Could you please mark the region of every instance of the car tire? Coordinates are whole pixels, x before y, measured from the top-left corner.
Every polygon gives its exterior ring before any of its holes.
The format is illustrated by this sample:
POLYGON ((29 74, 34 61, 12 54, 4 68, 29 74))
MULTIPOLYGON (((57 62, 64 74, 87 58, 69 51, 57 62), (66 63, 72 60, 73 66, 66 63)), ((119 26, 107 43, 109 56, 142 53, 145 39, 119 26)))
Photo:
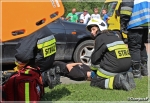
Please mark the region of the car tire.
POLYGON ((94 49, 94 40, 87 40, 82 42, 77 46, 77 47, 75 51, 73 56, 74 62, 79 62, 89 65, 91 64, 90 59, 90 57, 94 49))

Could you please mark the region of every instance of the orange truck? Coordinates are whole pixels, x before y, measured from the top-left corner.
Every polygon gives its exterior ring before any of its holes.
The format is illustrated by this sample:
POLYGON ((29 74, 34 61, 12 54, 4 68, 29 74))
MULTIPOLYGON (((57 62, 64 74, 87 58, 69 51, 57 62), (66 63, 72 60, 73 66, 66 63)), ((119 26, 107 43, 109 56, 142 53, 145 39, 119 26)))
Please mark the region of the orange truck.
POLYGON ((0 24, 2 28, 1 33, 0 31, 1 35, 0 41, 3 42, 16 39, 19 38, 21 38, 29 35, 43 27, 55 20, 62 16, 64 13, 64 8, 62 2, 59 0, 45 0, 41 1, 35 0, 10 0, 12 1, 4 0, 0 0, 1 13, 2 14, 1 18, 2 22, 0 22, 2 24, 0 24))

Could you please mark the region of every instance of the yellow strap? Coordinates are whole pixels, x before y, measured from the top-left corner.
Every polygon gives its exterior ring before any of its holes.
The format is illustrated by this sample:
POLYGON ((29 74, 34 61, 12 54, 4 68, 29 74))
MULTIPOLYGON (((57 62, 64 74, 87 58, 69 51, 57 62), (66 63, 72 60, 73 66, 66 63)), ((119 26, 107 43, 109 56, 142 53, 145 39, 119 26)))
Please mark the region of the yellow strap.
POLYGON ((123 33, 122 34, 123 38, 127 38, 127 34, 123 33))
POLYGON ((29 83, 25 83, 25 102, 28 103, 29 103, 30 100, 29 95, 29 83))
POLYGON ((117 45, 109 47, 108 48, 109 51, 112 51, 118 49, 122 49, 120 48, 125 49, 128 47, 124 44, 121 45, 117 45))
POLYGON ((112 78, 109 78, 109 89, 113 89, 113 87, 114 77, 110 77, 112 78))
POLYGON ((19 71, 18 67, 16 66, 14 69, 15 72, 19 71))
POLYGON ((109 76, 100 72, 101 71, 97 70, 97 75, 104 78, 110 78, 114 76, 109 76))
POLYGON ((40 49, 44 47, 48 46, 56 42, 56 39, 53 39, 48 41, 37 45, 38 49, 40 49))
POLYGON ((130 11, 121 10, 120 13, 121 14, 125 14, 130 16, 132 12, 130 11))

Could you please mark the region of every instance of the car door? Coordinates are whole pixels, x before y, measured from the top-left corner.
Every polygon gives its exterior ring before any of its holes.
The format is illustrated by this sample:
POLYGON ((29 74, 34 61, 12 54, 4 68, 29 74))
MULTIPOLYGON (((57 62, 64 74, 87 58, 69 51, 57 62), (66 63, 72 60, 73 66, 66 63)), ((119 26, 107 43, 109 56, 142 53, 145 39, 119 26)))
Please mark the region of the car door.
POLYGON ((57 50, 55 58, 55 60, 64 60, 64 54, 66 46, 66 40, 67 42, 66 36, 66 32, 64 27, 62 23, 60 22, 63 22, 59 19, 54 21, 48 25, 47 26, 53 34, 55 37, 56 38, 57 50))

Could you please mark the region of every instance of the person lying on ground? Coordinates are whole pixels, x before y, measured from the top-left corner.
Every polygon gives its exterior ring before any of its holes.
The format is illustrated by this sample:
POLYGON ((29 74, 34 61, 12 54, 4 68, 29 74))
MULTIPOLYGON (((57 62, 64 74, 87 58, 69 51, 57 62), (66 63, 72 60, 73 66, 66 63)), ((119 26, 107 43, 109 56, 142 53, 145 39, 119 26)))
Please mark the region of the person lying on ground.
POLYGON ((92 72, 95 72, 93 71, 92 71, 90 67, 89 66, 82 63, 67 63, 60 61, 55 61, 53 65, 56 67, 59 66, 61 71, 60 71, 62 76, 64 76, 68 77, 73 80, 79 81, 86 80, 91 80, 91 73, 96 74, 92 72))

